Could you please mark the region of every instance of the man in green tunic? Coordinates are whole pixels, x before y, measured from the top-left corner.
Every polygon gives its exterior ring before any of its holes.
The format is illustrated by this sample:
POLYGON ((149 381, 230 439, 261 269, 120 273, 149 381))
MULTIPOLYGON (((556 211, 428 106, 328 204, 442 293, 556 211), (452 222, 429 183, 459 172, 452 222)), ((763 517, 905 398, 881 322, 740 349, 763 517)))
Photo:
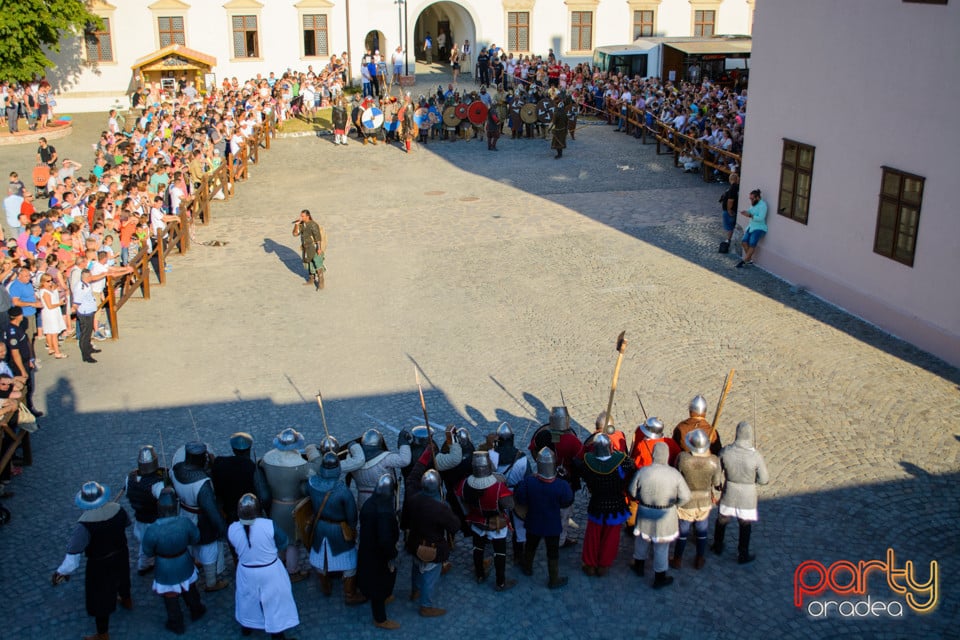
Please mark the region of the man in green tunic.
POLYGON ((308 274, 305 285, 314 284, 317 290, 324 289, 324 275, 325 269, 324 260, 326 245, 326 235, 323 229, 313 219, 309 210, 305 209, 300 212, 300 218, 294 224, 293 235, 301 238, 302 258, 308 269, 308 274))

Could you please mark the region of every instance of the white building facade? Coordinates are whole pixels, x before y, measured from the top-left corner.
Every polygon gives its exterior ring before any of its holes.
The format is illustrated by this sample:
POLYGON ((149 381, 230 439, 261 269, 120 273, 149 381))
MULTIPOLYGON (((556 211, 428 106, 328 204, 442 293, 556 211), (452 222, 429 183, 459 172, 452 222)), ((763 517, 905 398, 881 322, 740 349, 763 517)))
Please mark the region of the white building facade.
POLYGON ((960 60, 960 1, 844 0, 841 12, 835 0, 763 0, 756 11, 750 89, 741 186, 741 209, 750 190, 760 187, 769 206, 769 231, 756 255, 759 265, 960 367, 960 207, 957 202, 955 105, 960 104, 960 76, 953 61, 960 60))
POLYGON ((497 43, 506 53, 544 55, 552 48, 560 59, 573 63, 590 59, 595 46, 629 43, 642 36, 670 36, 750 34, 755 0, 442 0, 180 0, 92 0, 92 11, 104 19, 104 29, 66 40, 48 76, 59 92, 60 111, 102 110, 125 98, 135 85, 132 63, 174 43, 214 58, 216 79, 234 76, 242 80, 259 74, 326 65, 330 56, 350 52, 354 77, 358 74, 356 64, 367 49, 378 48, 387 57, 400 45, 407 49, 411 72, 428 32, 436 42, 438 33, 445 32, 448 45, 469 40, 475 57, 478 47, 497 43))

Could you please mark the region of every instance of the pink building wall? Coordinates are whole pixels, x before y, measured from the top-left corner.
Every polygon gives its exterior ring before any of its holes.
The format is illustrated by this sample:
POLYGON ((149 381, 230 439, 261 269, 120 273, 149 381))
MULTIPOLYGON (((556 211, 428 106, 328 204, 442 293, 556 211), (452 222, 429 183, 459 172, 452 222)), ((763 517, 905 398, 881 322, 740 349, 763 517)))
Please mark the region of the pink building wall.
POLYGON ((741 209, 750 190, 761 188, 770 208, 769 231, 756 255, 758 264, 943 359, 960 367, 960 36, 960 2, 932 5, 889 0, 762 0, 756 9, 741 193, 741 209), (873 252, 882 165, 926 177, 913 268, 873 252), (776 214, 783 137, 816 147, 807 226, 776 214))

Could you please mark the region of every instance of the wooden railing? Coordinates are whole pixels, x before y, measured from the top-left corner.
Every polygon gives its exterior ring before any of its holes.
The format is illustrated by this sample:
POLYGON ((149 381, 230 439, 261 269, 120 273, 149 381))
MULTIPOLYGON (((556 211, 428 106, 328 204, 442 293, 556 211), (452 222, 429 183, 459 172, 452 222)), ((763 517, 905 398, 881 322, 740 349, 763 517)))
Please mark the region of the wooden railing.
POLYGON ((25 385, 20 379, 14 383, 13 390, 22 394, 19 402, 12 400, 2 400, 3 406, 0 415, 0 449, 3 453, 0 457, 0 474, 12 463, 17 449, 22 448, 23 455, 22 464, 27 466, 32 464, 32 449, 30 439, 30 432, 22 427, 16 429, 10 424, 14 415, 18 412, 21 404, 25 405, 25 385))
POLYGON ((697 157, 701 164, 701 174, 704 181, 712 181, 715 171, 728 175, 733 172, 731 165, 740 168, 742 160, 742 155, 710 145, 705 142, 680 132, 665 122, 657 119, 645 109, 639 109, 631 105, 625 107, 625 112, 621 111, 622 106, 615 101, 607 100, 606 117, 608 122, 617 123, 622 118, 627 131, 639 137, 644 145, 656 141, 656 153, 660 155, 672 153, 674 157, 674 165, 678 168, 680 155, 686 151, 697 157))
POLYGON ((117 277, 107 276, 104 297, 99 308, 104 310, 109 320, 113 340, 119 339, 118 311, 138 290, 144 299, 150 299, 150 270, 154 270, 161 286, 166 283, 166 256, 175 249, 181 254, 189 252, 191 240, 191 226, 198 218, 204 226, 211 222, 211 203, 221 191, 224 200, 229 200, 233 194, 235 182, 246 180, 249 176, 249 164, 259 162, 261 149, 271 149, 271 139, 276 136, 275 122, 269 117, 263 126, 256 126, 254 135, 246 140, 236 161, 222 162, 218 168, 204 175, 198 188, 189 196, 182 200, 178 220, 167 222, 166 230, 151 243, 146 238, 140 241, 140 250, 129 263, 134 271, 117 277))

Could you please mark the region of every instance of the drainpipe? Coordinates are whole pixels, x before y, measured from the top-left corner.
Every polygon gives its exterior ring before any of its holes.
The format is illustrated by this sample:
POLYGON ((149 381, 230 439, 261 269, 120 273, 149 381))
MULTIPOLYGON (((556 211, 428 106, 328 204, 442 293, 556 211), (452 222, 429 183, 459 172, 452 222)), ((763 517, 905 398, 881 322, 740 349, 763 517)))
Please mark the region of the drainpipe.
POLYGON ((353 60, 351 47, 350 26, 350 4, 349 0, 345 0, 346 20, 347 53, 348 58, 347 69, 347 78, 348 86, 352 86, 352 64, 353 60))

